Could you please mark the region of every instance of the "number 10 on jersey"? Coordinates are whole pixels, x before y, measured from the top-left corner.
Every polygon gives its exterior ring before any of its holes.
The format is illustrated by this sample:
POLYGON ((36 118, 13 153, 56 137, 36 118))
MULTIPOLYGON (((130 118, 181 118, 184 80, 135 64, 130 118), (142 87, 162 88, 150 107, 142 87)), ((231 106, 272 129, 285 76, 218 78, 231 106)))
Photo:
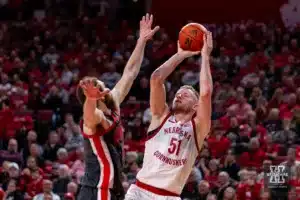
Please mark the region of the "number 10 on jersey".
POLYGON ((174 152, 177 157, 179 154, 179 153, 181 146, 182 140, 180 140, 176 138, 171 138, 169 146, 168 151, 170 154, 174 154, 174 152))

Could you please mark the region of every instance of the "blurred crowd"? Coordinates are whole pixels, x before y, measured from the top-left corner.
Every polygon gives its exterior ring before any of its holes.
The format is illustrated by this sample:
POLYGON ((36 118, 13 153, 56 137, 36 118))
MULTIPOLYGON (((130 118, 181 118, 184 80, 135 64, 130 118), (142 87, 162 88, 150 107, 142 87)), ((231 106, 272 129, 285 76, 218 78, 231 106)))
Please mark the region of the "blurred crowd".
MULTIPOLYGON (((84 172, 82 137, 78 123, 81 116, 82 109, 76 98, 75 91, 80 77, 87 75, 98 77, 111 89, 120 78, 125 64, 134 48, 139 32, 126 21, 122 21, 117 29, 111 30, 107 25, 107 18, 100 16, 92 18, 83 15, 73 20, 63 20, 53 17, 48 17, 43 20, 33 19, 28 21, 0 22, 0 186, 0 199, 51 199, 55 200, 64 199, 75 200, 80 178, 84 172)), ((211 60, 211 69, 214 81, 212 129, 202 148, 201 152, 182 194, 182 199, 191 200, 272 200, 278 199, 299 200, 300 186, 300 25, 293 30, 286 30, 274 23, 267 24, 250 21, 242 21, 236 24, 206 24, 207 28, 212 31, 215 39, 211 60), (290 170, 290 178, 284 190, 268 188, 264 180, 269 165, 285 164, 290 170)), ((170 38, 166 30, 162 29, 147 46, 140 74, 122 107, 122 122, 125 134, 124 149, 126 153, 123 181, 123 185, 126 190, 135 181, 135 177, 142 164, 144 145, 141 139, 146 133, 151 117, 149 109, 149 79, 151 72, 177 51, 176 39, 170 38)), ((198 90, 200 56, 185 60, 166 82, 168 99, 172 100, 177 89, 184 84, 192 85, 198 90)))

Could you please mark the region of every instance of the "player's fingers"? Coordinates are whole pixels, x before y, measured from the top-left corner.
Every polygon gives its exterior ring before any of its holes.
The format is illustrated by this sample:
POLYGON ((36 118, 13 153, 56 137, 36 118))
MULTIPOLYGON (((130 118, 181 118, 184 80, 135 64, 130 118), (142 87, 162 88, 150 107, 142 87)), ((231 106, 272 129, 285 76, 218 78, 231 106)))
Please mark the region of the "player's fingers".
POLYGON ((149 26, 151 26, 153 22, 153 15, 151 13, 149 20, 149 26))
POLYGON ((195 51, 197 52, 192 52, 193 55, 198 55, 202 52, 200 51, 195 51))
POLYGON ((146 21, 146 17, 144 16, 143 16, 141 21, 144 22, 146 21))
POLYGON ((149 21, 149 14, 147 12, 146 17, 146 23, 150 22, 149 21))
POLYGON ((157 26, 151 31, 151 35, 153 36, 160 28, 161 27, 157 26))

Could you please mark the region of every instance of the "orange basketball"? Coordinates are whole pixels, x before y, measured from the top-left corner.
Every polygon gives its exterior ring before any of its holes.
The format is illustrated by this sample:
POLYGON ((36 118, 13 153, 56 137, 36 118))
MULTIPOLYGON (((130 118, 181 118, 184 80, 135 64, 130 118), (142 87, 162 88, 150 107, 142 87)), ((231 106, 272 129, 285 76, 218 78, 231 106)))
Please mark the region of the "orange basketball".
POLYGON ((184 50, 193 51, 199 51, 202 49, 203 45, 203 35, 206 30, 205 27, 200 24, 194 23, 189 23, 182 28, 179 34, 179 43, 180 47, 184 50))

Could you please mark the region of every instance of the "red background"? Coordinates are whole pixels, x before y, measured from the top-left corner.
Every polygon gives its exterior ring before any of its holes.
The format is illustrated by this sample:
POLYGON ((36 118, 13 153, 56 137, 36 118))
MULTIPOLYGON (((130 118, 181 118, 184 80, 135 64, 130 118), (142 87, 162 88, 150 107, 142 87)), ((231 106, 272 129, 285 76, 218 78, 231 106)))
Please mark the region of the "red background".
POLYGON ((157 24, 168 29, 172 29, 176 28, 178 30, 189 20, 191 20, 200 23, 216 23, 233 22, 237 22, 241 20, 251 19, 262 22, 266 22, 272 20, 281 22, 280 12, 279 10, 282 5, 288 1, 286 0, 204 0, 152 0, 152 12, 157 20, 157 24))

